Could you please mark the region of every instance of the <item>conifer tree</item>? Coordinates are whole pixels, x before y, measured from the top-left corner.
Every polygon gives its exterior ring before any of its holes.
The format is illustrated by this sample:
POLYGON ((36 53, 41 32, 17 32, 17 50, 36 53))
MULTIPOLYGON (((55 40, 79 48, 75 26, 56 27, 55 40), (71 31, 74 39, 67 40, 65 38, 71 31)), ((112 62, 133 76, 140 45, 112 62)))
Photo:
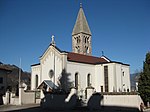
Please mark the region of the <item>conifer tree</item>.
POLYGON ((146 105, 147 102, 150 102, 150 53, 149 51, 146 55, 145 62, 144 60, 143 67, 143 72, 141 72, 139 80, 138 89, 139 92, 141 97, 146 105))

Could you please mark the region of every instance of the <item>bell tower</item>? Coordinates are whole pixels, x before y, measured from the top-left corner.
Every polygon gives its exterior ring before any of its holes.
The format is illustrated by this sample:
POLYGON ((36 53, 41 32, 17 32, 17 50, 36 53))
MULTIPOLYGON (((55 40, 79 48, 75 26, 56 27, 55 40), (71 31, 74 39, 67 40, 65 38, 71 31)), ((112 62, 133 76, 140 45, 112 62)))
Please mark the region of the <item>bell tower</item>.
POLYGON ((86 55, 90 55, 92 54, 91 41, 91 32, 87 21, 82 7, 82 5, 80 2, 80 7, 76 21, 76 22, 73 29, 72 34, 72 50, 73 52, 82 54, 86 55))

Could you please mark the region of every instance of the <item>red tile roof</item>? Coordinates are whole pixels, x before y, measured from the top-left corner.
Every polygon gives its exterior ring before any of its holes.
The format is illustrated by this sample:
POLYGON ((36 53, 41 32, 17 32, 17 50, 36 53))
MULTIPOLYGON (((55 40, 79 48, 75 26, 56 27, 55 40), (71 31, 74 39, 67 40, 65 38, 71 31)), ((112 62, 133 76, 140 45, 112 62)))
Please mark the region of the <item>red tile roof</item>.
POLYGON ((67 60, 70 61, 83 63, 94 64, 103 63, 107 63, 108 61, 106 59, 99 57, 90 56, 76 53, 70 52, 67 54, 67 60))

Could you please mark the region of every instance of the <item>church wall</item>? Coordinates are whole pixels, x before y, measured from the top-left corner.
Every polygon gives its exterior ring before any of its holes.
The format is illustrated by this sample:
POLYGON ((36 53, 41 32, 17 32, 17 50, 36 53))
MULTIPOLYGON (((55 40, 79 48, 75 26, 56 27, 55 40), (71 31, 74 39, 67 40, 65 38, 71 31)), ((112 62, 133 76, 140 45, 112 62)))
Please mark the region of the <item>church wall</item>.
POLYGON ((71 74, 71 76, 70 77, 73 82, 75 81, 75 73, 78 73, 79 75, 79 89, 83 89, 87 87, 87 75, 90 73, 92 77, 91 79, 92 85, 95 88, 96 92, 101 92, 101 86, 103 86, 103 92, 105 92, 104 74, 104 66, 108 66, 108 88, 109 92, 115 92, 124 91, 125 88, 127 92, 128 87, 130 89, 129 69, 129 66, 124 65, 115 63, 102 64, 98 65, 94 65, 84 64, 72 62, 68 62, 67 65, 67 72, 71 74), (124 71, 125 76, 122 76, 122 71, 124 71))
POLYGON ((75 74, 78 73, 79 75, 79 88, 78 86, 79 90, 85 90, 87 86, 87 75, 90 74, 91 76, 91 86, 95 86, 95 77, 94 79, 95 75, 95 65, 85 64, 73 62, 67 62, 67 73, 70 73, 71 74, 70 79, 75 85, 75 74))
POLYGON ((129 66, 118 64, 116 64, 116 74, 117 88, 117 92, 120 92, 118 91, 123 92, 127 91, 128 87, 130 91, 130 77, 129 66))
POLYGON ((109 84, 108 82, 109 86, 109 92, 113 92, 115 87, 114 86, 114 68, 112 63, 108 64, 108 76, 109 84))
POLYGON ((95 68, 95 75, 94 79, 98 79, 96 80, 95 81, 95 86, 96 92, 101 92, 101 86, 104 86, 104 78, 102 74, 103 74, 102 70, 103 71, 101 66, 103 65, 96 65, 95 68))
POLYGON ((40 70, 41 72, 41 66, 39 65, 35 65, 37 66, 32 66, 31 69, 31 90, 35 90, 36 88, 36 74, 38 77, 38 86, 40 83, 41 76, 40 78, 41 74, 40 70))
POLYGON ((97 92, 101 92, 101 86, 103 86, 103 93, 105 90, 104 73, 104 66, 108 66, 108 86, 109 92, 115 92, 124 91, 124 88, 127 92, 128 87, 130 91, 130 79, 129 70, 129 66, 124 65, 115 63, 107 63, 109 64, 104 64, 96 65, 95 68, 95 78, 93 79, 97 79, 95 81, 95 86, 94 86, 97 92), (124 72, 124 76, 122 76, 123 74, 123 70, 124 72))
POLYGON ((122 64, 115 64, 116 68, 116 78, 117 88, 117 92, 121 92, 123 88, 122 76, 121 65, 122 64))
POLYGON ((124 86, 123 87, 123 92, 125 90, 126 92, 128 88, 130 92, 130 71, 129 66, 122 65, 123 78, 123 82, 124 86))
POLYGON ((103 83, 99 86, 103 86, 103 93, 105 91, 105 87, 104 74, 104 66, 108 66, 108 90, 109 92, 113 92, 114 88, 114 69, 113 64, 109 63, 107 64, 105 64, 101 65, 101 80, 103 83))

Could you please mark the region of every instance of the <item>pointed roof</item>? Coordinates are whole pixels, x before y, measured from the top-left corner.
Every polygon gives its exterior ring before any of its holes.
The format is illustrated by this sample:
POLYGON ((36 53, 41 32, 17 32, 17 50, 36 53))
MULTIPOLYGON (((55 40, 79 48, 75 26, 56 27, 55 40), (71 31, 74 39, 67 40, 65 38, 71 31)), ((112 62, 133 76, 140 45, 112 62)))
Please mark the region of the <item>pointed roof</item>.
POLYGON ((81 4, 80 3, 80 7, 76 21, 76 22, 73 29, 72 35, 77 34, 82 32, 83 33, 90 34, 91 36, 91 32, 90 29, 88 25, 88 23, 85 16, 83 9, 81 4))
POLYGON ((44 84, 48 86, 49 88, 53 89, 57 89, 59 87, 57 86, 50 80, 45 80, 36 88, 39 89, 43 88, 44 84))

